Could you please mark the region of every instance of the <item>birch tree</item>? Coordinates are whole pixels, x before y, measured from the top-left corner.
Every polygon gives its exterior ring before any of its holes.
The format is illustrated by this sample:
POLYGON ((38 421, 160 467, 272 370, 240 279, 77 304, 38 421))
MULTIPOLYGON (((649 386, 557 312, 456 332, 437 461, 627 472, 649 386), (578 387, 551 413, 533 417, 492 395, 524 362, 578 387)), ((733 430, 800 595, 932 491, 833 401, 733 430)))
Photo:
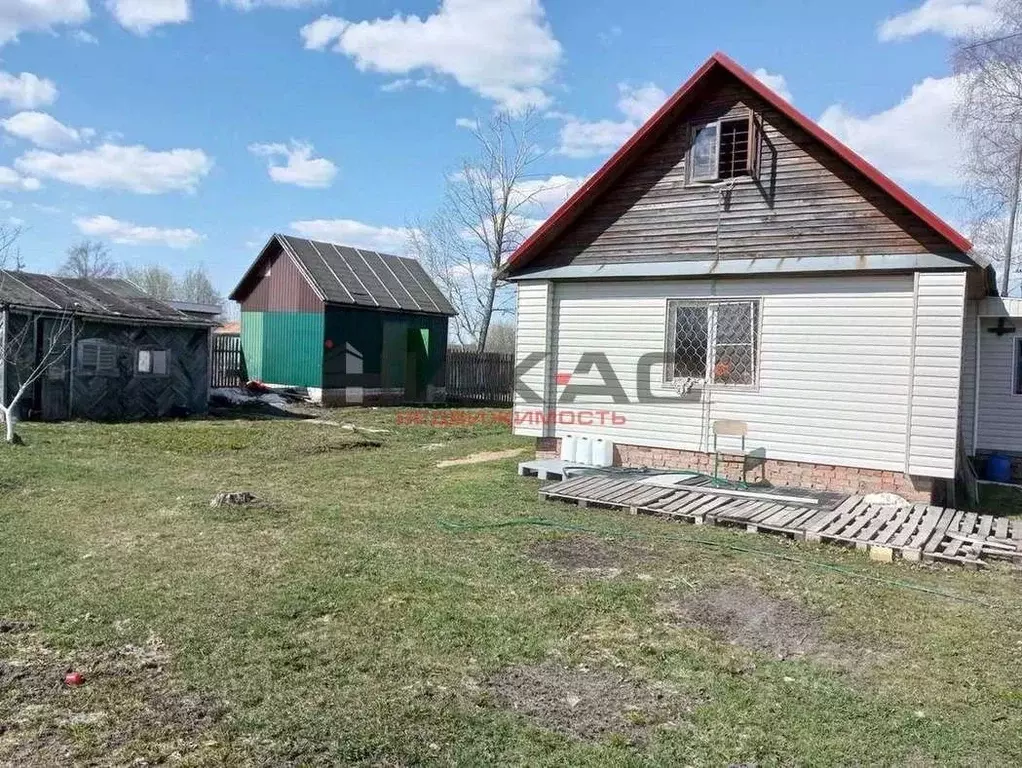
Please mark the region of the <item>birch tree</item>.
POLYGON ((15 428, 19 409, 26 395, 37 381, 53 366, 64 361, 71 344, 73 315, 66 311, 49 315, 49 336, 44 338, 42 345, 37 347, 34 320, 26 313, 19 313, 5 299, 5 281, 11 280, 6 271, 10 261, 21 262, 16 243, 20 230, 0 227, 0 419, 4 424, 5 443, 17 443, 15 428))
POLYGON ((955 116, 966 142, 966 163, 967 197, 975 222, 974 238, 979 252, 999 267, 1000 294, 1007 297, 1012 287, 1020 211, 1020 191, 1022 187, 1022 0, 1001 0, 996 7, 998 22, 996 27, 957 42, 953 59, 961 90, 955 116))
POLYGON ((459 314, 453 321, 458 343, 484 350, 494 315, 512 311, 510 292, 504 290, 500 271, 505 261, 540 222, 529 216, 535 208, 536 199, 548 189, 531 174, 544 154, 533 140, 539 125, 539 118, 533 111, 517 116, 501 111, 473 131, 477 147, 476 155, 461 162, 460 168, 448 177, 442 206, 435 218, 412 227, 410 247, 444 291, 459 314))

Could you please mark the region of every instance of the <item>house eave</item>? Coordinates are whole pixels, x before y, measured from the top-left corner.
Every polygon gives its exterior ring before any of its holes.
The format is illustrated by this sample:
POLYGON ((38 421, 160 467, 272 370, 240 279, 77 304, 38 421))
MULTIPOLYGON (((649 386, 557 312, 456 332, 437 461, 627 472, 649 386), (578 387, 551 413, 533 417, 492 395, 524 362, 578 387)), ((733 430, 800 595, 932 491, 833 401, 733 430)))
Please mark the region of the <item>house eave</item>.
POLYGON ((527 280, 593 280, 606 279, 738 277, 855 272, 905 272, 973 269, 977 266, 965 255, 922 254, 765 257, 746 259, 691 260, 679 261, 573 265, 523 270, 506 278, 511 282, 527 280))

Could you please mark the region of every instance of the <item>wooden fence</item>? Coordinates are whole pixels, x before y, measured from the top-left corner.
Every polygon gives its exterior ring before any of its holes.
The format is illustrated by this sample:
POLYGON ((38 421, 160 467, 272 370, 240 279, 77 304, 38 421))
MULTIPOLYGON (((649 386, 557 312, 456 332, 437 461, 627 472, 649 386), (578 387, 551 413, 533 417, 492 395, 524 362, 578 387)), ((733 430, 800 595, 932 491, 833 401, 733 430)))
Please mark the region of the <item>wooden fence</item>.
POLYGON ((213 388, 242 386, 247 380, 242 353, 240 334, 213 334, 212 339, 211 364, 211 384, 213 388))
POLYGON ((514 378, 514 355, 509 353, 487 352, 482 353, 471 351, 450 349, 447 353, 446 384, 448 402, 479 405, 510 406, 513 402, 514 378))

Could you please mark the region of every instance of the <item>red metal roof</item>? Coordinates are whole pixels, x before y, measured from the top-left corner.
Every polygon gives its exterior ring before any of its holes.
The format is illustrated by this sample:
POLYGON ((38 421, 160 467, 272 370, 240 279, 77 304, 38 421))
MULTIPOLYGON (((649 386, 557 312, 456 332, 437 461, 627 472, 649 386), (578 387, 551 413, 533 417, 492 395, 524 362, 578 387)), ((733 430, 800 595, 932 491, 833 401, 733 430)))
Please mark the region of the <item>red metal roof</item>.
POLYGON ((716 52, 639 128, 639 130, 510 256, 506 266, 508 272, 519 270, 537 257, 542 249, 576 219, 662 132, 678 112, 689 104, 701 83, 717 68, 726 71, 858 171, 916 216, 953 247, 965 253, 971 250, 972 243, 871 164, 771 90, 753 75, 724 53, 716 52))

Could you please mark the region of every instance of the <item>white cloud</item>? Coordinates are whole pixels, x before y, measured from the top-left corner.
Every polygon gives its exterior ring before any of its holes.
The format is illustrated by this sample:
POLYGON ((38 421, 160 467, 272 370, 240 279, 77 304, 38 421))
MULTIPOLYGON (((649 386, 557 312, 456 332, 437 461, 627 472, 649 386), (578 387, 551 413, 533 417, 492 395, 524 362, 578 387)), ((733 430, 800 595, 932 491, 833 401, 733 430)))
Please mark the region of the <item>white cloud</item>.
POLYGON ((58 91, 53 81, 39 77, 33 73, 23 72, 17 75, 6 72, 0 72, 0 100, 5 101, 19 109, 32 109, 53 103, 57 99, 58 91))
POLYGON ((40 147, 52 149, 72 146, 81 142, 84 133, 88 135, 88 131, 83 132, 65 125, 48 114, 35 111, 24 111, 17 114, 0 122, 0 126, 9 134, 27 140, 40 147))
POLYGON ((127 29, 139 35, 146 35, 153 29, 161 25, 186 22, 191 18, 189 0, 107 0, 107 7, 121 25, 127 29))
POLYGON ((337 166, 327 158, 313 158, 314 147, 309 143, 292 140, 289 145, 279 143, 269 144, 253 144, 249 146, 249 151, 256 155, 270 158, 268 169, 271 179, 277 183, 290 184, 307 188, 324 188, 330 186, 337 174, 337 166), (286 158, 286 165, 278 165, 272 160, 277 157, 286 158))
POLYGON ((759 80, 783 99, 789 102, 793 102, 793 96, 783 75, 770 73, 765 68, 758 68, 753 72, 753 76, 759 80))
POLYGON ((539 0, 442 0, 438 11, 424 18, 396 14, 390 18, 356 22, 333 16, 324 16, 302 28, 301 33, 306 48, 316 50, 332 49, 351 58, 360 70, 402 75, 423 71, 451 77, 461 85, 513 111, 549 104, 550 98, 544 89, 553 78, 562 55, 562 47, 553 34, 539 0))
POLYGON ((404 227, 379 227, 348 219, 316 219, 295 221, 290 224, 291 229, 304 237, 374 250, 382 252, 400 254, 406 251, 412 230, 404 227))
POLYGON ((442 82, 430 77, 424 77, 422 78, 400 78, 389 82, 381 86, 381 91, 388 92, 397 92, 406 90, 412 87, 422 88, 437 91, 444 91, 445 88, 442 82))
POLYGON ((918 7, 904 13, 886 19, 878 26, 878 38, 882 41, 903 40, 927 33, 935 33, 951 38, 960 37, 992 29, 996 26, 998 15, 996 10, 997 0, 927 0, 918 7))
POLYGON ((3 0, 0 4, 0 45, 16 40, 20 33, 27 31, 47 31, 58 25, 75 25, 85 22, 90 16, 88 0, 3 0))
POLYGON ((261 8, 297 9, 321 5, 327 0, 220 0, 221 5, 244 11, 248 11, 261 8))
POLYGON ((0 199, 0 210, 10 210, 14 205, 12 201, 0 199))
POLYGON ((0 166, 0 188, 7 188, 22 189, 28 191, 36 191, 42 186, 38 179, 28 176, 22 175, 12 168, 4 166, 0 166))
POLYGON ((567 116, 561 129, 559 154, 580 158, 610 153, 621 145, 663 104, 667 97, 663 90, 651 83, 635 87, 620 82, 617 107, 625 119, 617 121, 606 119, 593 122, 588 122, 572 116, 567 116))
POLYGON ((194 192, 200 180, 213 168, 213 161, 200 149, 174 149, 166 151, 152 151, 141 145, 125 146, 106 143, 95 148, 63 154, 39 150, 28 151, 15 161, 15 167, 23 173, 93 189, 120 189, 142 194, 158 194, 174 191, 194 192))
POLYGON ((205 237, 191 228, 161 228, 149 226, 142 226, 103 215, 91 217, 75 217, 74 224, 86 236, 107 238, 118 244, 139 245, 162 245, 177 249, 185 249, 197 244, 205 237))
POLYGON ((517 193, 521 196, 521 200, 528 200, 528 205, 534 208, 539 212, 548 215, 563 203, 582 186, 588 177, 571 177, 563 175, 554 175, 547 178, 525 180, 519 183, 516 188, 517 193))
POLYGON ((475 131, 479 129, 479 123, 477 119, 458 117, 455 121, 456 128, 457 127, 463 128, 468 130, 475 131))
POLYGON ((79 43, 88 44, 98 44, 99 40, 96 36, 84 30, 79 29, 71 33, 71 37, 79 43))
POLYGON ((939 78, 927 78, 913 87, 909 95, 896 105, 878 113, 861 117, 853 114, 839 104, 827 108, 819 120, 820 125, 861 154, 885 173, 902 182, 925 182, 944 187, 959 186, 963 146, 951 120, 957 89, 956 77, 939 78))

